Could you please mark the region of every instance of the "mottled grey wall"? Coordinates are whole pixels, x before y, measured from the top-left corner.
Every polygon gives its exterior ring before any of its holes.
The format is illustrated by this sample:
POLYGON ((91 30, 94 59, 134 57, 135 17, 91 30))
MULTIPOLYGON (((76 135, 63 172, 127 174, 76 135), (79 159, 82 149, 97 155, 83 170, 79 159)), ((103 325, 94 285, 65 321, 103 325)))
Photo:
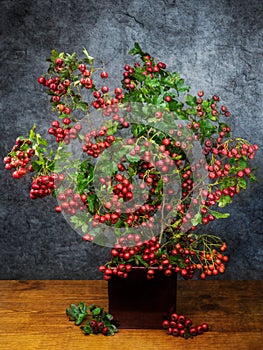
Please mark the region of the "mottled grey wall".
MULTIPOLYGON (((262 220, 262 130, 263 126, 262 107, 262 2, 258 0, 199 0, 128 1, 76 0, 1 0, 1 7, 1 142, 0 154, 2 158, 13 145, 17 135, 26 134, 36 120, 40 131, 45 134, 52 117, 47 98, 37 83, 37 78, 47 67, 45 59, 53 48, 67 52, 76 51, 81 54, 84 45, 96 59, 102 61, 112 74, 112 82, 120 79, 122 66, 130 60, 127 53, 135 41, 139 41, 144 48, 167 63, 169 68, 179 71, 192 87, 192 94, 203 88, 208 94, 217 93, 227 105, 235 117, 231 123, 237 134, 261 145, 261 149, 254 163, 258 168, 259 183, 235 199, 230 218, 216 223, 209 231, 223 236, 229 243, 231 258, 224 278, 241 279, 262 278, 262 239, 263 235, 262 220)), ((92 246, 84 242, 52 208, 57 204, 53 198, 32 201, 28 198, 29 180, 14 181, 1 164, 1 184, 0 279, 89 279, 102 277, 97 271, 97 266, 103 262, 108 250, 92 246)))

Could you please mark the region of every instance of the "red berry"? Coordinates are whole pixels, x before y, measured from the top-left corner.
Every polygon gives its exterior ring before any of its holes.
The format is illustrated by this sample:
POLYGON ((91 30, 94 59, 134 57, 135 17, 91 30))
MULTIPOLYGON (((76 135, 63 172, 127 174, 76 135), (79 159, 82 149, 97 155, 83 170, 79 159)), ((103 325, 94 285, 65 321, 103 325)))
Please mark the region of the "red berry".
POLYGON ((164 329, 168 329, 170 324, 171 323, 167 320, 165 320, 164 322, 163 320, 162 326, 164 329))
POLYGON ((46 84, 46 80, 43 76, 39 76, 41 77, 38 77, 38 83, 44 85, 46 84))
POLYGON ((207 332, 208 330, 208 324, 207 323, 203 323, 201 326, 204 332, 207 332))
POLYGON ((107 93, 109 91, 109 87, 107 86, 103 86, 101 89, 101 90, 103 93, 107 93))
POLYGON ((106 71, 102 71, 104 72, 101 72, 101 78, 105 79, 108 78, 108 73, 106 71))
POLYGON ((59 66, 63 65, 64 61, 60 58, 58 57, 57 59, 56 57, 55 64, 59 66))
POLYGON ((179 317, 177 313, 173 313, 171 316, 171 320, 175 322, 177 322, 178 318, 179 317))
POLYGON ((55 210, 57 213, 61 213, 62 212, 62 208, 60 206, 56 206, 55 209, 55 210))

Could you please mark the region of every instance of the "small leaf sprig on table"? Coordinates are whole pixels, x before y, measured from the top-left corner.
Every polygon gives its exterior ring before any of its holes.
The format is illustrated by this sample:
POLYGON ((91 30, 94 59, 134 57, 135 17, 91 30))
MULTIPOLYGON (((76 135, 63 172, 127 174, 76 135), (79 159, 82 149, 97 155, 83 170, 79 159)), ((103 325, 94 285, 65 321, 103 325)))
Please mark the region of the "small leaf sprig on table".
POLYGON ((81 330, 86 334, 84 335, 97 334, 101 333, 106 336, 113 336, 118 330, 113 320, 113 316, 104 311, 104 309, 93 304, 87 306, 84 302, 79 302, 78 305, 72 304, 66 309, 66 313, 69 317, 69 321, 75 321, 75 325, 80 326, 81 330), (83 324, 85 320, 87 323, 83 324))

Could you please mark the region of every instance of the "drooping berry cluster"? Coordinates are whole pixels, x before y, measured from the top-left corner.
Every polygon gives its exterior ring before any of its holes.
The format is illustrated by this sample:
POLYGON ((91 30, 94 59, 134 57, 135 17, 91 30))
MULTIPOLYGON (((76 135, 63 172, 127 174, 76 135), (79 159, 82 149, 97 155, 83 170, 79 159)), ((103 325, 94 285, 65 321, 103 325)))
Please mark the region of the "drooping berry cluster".
POLYGON ((19 138, 17 138, 16 143, 12 150, 8 156, 4 157, 4 161, 5 167, 8 170, 14 170, 12 173, 13 178, 18 179, 19 179, 26 175, 28 171, 33 172, 34 170, 32 164, 30 163, 35 154, 35 150, 29 146, 33 145, 32 144, 30 140, 28 139, 23 140, 19 138))
POLYGON ((38 176, 35 178, 33 180, 31 185, 30 196, 31 199, 43 198, 46 196, 51 195, 52 191, 56 188, 55 179, 53 176, 44 175, 42 176, 38 176))
POLYGON ((52 194, 53 190, 57 189, 59 185, 64 179, 64 175, 62 174, 56 174, 54 173, 50 175, 38 175, 37 177, 33 178, 31 186, 30 194, 30 198, 32 199, 43 198, 52 194))
POLYGON ((82 147, 83 152, 84 152, 88 155, 93 157, 96 158, 106 149, 110 147, 113 142, 114 142, 115 138, 113 135, 107 135, 108 129, 104 126, 100 126, 102 127, 98 130, 93 130, 86 134, 84 138, 85 143, 82 147), (95 142, 92 141, 93 137, 95 140, 95 142))
POLYGON ((80 124, 76 124, 75 126, 71 127, 68 125, 72 122, 70 118, 63 118, 63 124, 65 125, 61 125, 59 121, 55 120, 51 123, 51 128, 48 129, 48 133, 55 136, 56 138, 56 142, 60 142, 64 141, 65 145, 70 143, 70 139, 76 139, 78 132, 82 129, 82 125, 80 124))
POLYGON ((109 86, 105 85, 101 87, 101 91, 97 90, 93 92, 93 96, 96 100, 92 102, 92 106, 96 109, 103 109, 104 113, 104 116, 109 116, 113 113, 117 113, 118 111, 118 105, 121 101, 123 97, 123 92, 121 88, 115 88, 114 93, 114 97, 110 97, 109 92, 109 86))
POLYGON ((55 78, 44 79, 46 78, 42 76, 38 78, 39 85, 40 84, 49 88, 49 94, 53 95, 51 98, 51 102, 55 103, 59 103, 62 95, 65 95, 67 92, 67 90, 70 85, 70 80, 67 79, 63 81, 62 82, 58 76, 53 77, 55 78))
POLYGON ((85 209, 85 206, 89 205, 86 203, 87 197, 85 194, 81 195, 73 191, 73 189, 69 188, 64 191, 65 192, 60 192, 57 197, 57 198, 59 202, 61 204, 54 209, 58 212, 61 212, 62 210, 67 214, 72 216, 76 214, 77 210, 81 211, 82 213, 85 209))
POLYGON ((163 321, 162 326, 166 331, 167 329, 167 334, 176 337, 181 337, 186 339, 191 338, 195 336, 203 334, 203 333, 208 331, 208 327, 207 323, 202 323, 201 325, 193 326, 192 323, 191 319, 190 319, 185 316, 181 314, 173 313, 170 317, 169 319, 163 321))
POLYGON ((116 174, 115 178, 117 183, 117 184, 113 186, 113 193, 117 195, 117 199, 123 198, 124 201, 129 201, 133 198, 133 194, 132 191, 134 187, 131 183, 128 178, 127 178, 121 174, 116 174))

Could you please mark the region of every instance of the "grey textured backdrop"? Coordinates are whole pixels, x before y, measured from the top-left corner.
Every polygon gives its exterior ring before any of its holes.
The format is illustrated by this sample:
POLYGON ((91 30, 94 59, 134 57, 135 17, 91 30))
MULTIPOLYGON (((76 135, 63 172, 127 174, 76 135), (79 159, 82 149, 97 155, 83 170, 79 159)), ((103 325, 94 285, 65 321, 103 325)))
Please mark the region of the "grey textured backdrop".
MULTIPOLYGON (((167 63, 169 68, 179 71, 191 86, 193 94, 202 88, 209 94, 218 93, 234 115, 231 124, 235 129, 235 133, 259 144, 261 149, 254 163, 258 168, 258 183, 234 200, 230 218, 216 223, 209 231, 222 235, 229 244, 230 262, 223 278, 240 279, 262 279, 262 239, 263 235, 262 214, 262 130, 263 126, 262 111, 262 35, 263 11, 262 2, 257 0, 198 0, 129 1, 73 0, 1 0, 1 141, 0 154, 2 158, 13 145, 16 137, 27 132, 36 120, 40 132, 45 133, 53 117, 49 107, 48 100, 37 83, 37 78, 47 67, 45 59, 53 48, 67 52, 76 51, 81 54, 84 45, 98 61, 102 61, 112 74, 112 82, 120 79, 123 64, 131 61, 127 54, 134 41, 139 41, 145 49, 167 63)), ((103 278, 97 269, 110 251, 86 243, 69 227, 62 217, 54 212, 55 200, 51 198, 33 201, 28 198, 30 183, 28 179, 14 181, 1 164, 1 190, 0 279, 80 279, 103 278)))

